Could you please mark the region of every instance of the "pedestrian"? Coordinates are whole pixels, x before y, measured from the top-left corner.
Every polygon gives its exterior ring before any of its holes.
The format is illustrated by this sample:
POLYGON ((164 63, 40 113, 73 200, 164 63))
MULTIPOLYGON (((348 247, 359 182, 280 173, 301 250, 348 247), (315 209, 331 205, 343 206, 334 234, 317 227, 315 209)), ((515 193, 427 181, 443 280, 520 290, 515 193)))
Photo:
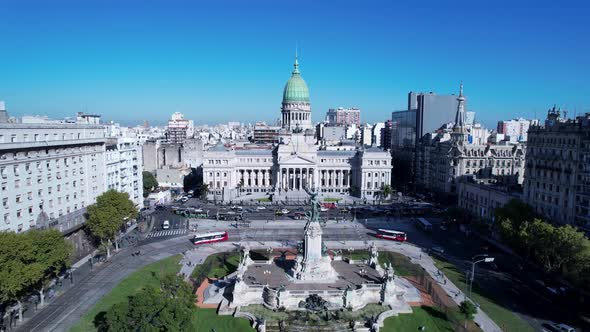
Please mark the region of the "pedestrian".
POLYGON ((422 255, 420 253, 419 257, 420 261, 422 259, 422 255))
POLYGON ((447 279, 444 279, 444 285, 448 284, 447 283, 447 279))

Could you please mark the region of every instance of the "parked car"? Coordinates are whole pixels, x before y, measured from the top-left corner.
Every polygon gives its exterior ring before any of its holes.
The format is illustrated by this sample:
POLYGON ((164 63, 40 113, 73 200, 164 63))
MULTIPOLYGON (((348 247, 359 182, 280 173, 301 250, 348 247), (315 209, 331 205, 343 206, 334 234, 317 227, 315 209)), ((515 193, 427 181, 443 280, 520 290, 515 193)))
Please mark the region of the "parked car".
POLYGON ((168 230, 170 227, 170 222, 167 220, 165 220, 162 225, 162 229, 164 230, 168 230))
POLYGON ((256 209, 259 210, 266 210, 266 207, 264 206, 257 206, 256 209))
POLYGON ((431 252, 441 255, 444 254, 445 251, 444 248, 440 247, 432 247, 431 250, 431 252))

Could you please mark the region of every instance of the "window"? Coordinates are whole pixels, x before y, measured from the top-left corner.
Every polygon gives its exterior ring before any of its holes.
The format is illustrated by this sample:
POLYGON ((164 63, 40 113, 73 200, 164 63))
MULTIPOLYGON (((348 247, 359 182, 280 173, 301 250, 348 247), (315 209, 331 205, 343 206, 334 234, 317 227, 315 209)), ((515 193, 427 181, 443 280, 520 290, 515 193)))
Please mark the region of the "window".
POLYGON ((20 218, 22 215, 22 210, 18 209, 20 210, 17 210, 17 215, 16 213, 17 218, 20 218))
POLYGON ((15 188, 20 188, 20 180, 15 180, 15 188))
POLYGON ((31 205, 28 209, 29 216, 30 214, 32 217, 33 213, 33 208, 31 205))
POLYGON ((4 208, 8 208, 8 198, 3 198, 3 206, 4 208))
POLYGON ((9 224, 10 223, 9 218, 9 214, 7 213, 5 214, 4 215, 4 220, 5 224, 9 224))
POLYGON ((32 200, 33 199, 32 192, 28 192, 27 195, 28 200, 32 200))

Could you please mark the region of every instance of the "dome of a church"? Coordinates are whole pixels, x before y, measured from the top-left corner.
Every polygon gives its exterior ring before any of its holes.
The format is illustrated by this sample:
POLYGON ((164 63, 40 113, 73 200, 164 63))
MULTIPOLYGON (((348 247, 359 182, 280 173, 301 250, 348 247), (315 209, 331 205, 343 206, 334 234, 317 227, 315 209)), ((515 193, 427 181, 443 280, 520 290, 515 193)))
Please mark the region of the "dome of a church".
POLYGON ((310 100, 309 95, 309 91, 307 86, 305 82, 301 76, 298 68, 299 66, 296 56, 295 60, 294 67, 291 78, 288 81, 285 86, 283 96, 283 103, 287 104, 292 103, 309 103, 310 100))

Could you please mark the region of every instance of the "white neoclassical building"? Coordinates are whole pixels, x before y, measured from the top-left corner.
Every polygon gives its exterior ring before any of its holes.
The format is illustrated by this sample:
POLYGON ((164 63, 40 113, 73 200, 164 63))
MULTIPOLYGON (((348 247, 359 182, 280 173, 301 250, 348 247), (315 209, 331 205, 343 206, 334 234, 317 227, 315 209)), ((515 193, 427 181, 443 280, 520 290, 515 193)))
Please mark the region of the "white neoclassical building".
POLYGON ((351 193, 355 196, 371 200, 376 198, 384 186, 390 185, 391 173, 391 157, 389 153, 378 148, 358 147, 354 149, 326 149, 317 143, 311 119, 311 107, 308 88, 300 74, 298 62, 296 58, 292 75, 284 89, 282 105, 282 127, 279 131, 279 144, 258 145, 252 148, 239 148, 232 146, 218 145, 204 152, 203 161, 203 182, 209 186, 209 197, 224 200, 230 200, 242 193, 272 193, 281 197, 306 197, 305 189, 317 190, 321 195, 345 194, 351 193))

